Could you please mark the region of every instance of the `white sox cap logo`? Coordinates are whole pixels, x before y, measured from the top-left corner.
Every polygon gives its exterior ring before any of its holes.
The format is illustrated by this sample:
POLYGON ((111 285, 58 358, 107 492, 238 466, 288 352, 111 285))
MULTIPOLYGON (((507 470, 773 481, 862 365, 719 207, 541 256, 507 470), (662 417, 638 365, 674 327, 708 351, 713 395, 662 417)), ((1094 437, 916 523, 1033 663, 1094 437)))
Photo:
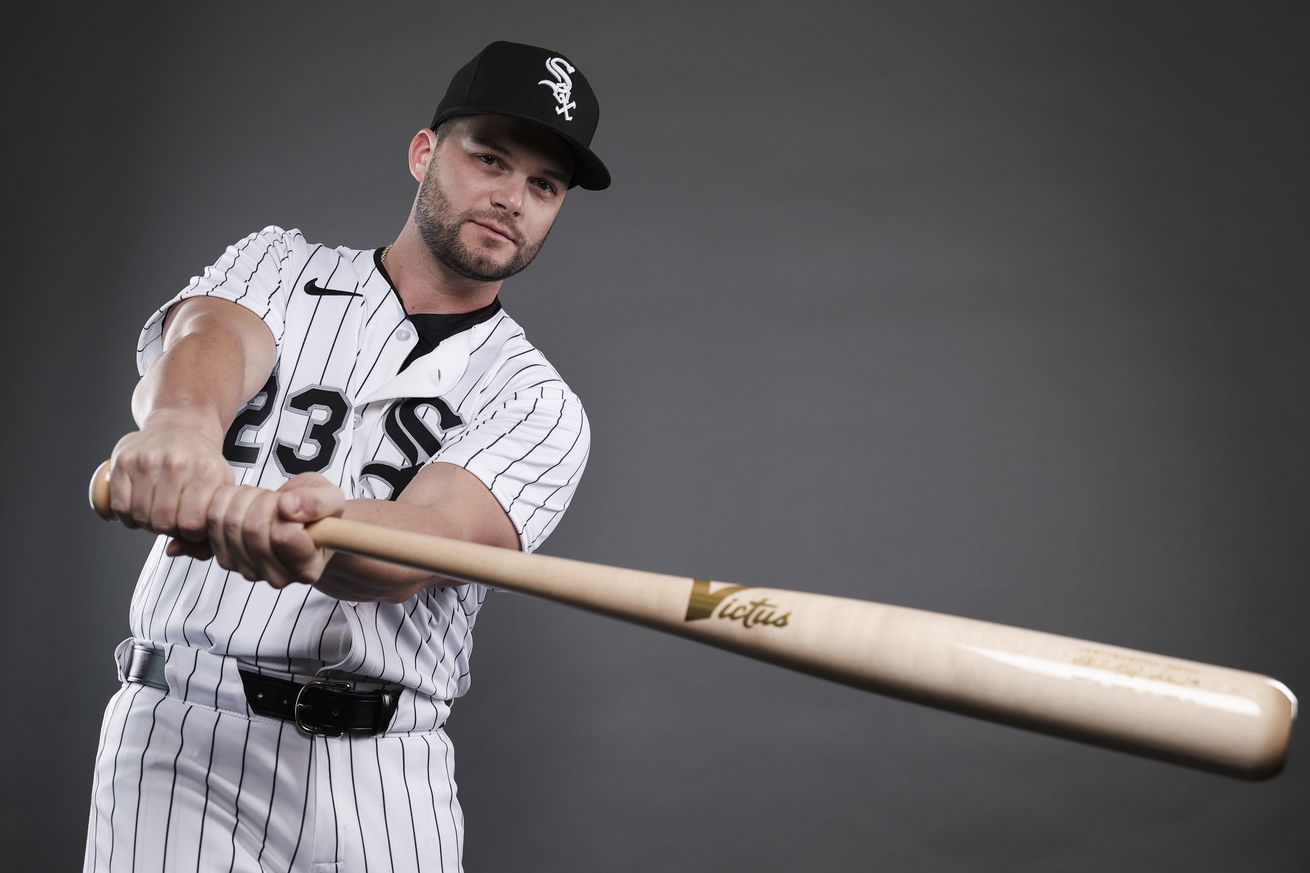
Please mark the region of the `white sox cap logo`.
POLYGON ((576 107, 576 102, 571 100, 572 81, 569 74, 575 72, 575 68, 562 57, 552 57, 546 61, 546 66, 557 81, 541 80, 538 84, 544 85, 551 89, 555 98, 560 105, 555 108, 556 113, 564 116, 565 120, 573 121, 569 111, 576 107))

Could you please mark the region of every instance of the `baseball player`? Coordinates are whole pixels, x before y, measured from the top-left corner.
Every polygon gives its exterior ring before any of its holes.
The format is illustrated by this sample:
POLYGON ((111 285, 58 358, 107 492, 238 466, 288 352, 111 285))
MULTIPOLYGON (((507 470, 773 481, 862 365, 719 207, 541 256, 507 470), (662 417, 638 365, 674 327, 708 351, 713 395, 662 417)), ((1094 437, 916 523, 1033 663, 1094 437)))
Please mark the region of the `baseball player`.
POLYGON ((431 124, 412 138, 407 157, 419 189, 407 220, 393 244, 370 250, 309 243, 299 231, 268 227, 239 241, 147 321, 138 346, 140 381, 132 405, 140 429, 123 437, 112 454, 110 507, 122 523, 159 533, 130 602, 131 637, 115 653, 123 684, 107 707, 97 751, 85 870, 458 871, 464 831, 445 724, 453 701, 468 690, 472 628, 488 589, 313 546, 304 524, 334 515, 528 551, 542 544, 569 505, 588 457, 589 427, 579 400, 498 301, 502 282, 532 262, 572 187, 604 189, 610 174, 590 148, 599 106, 587 80, 567 57, 542 48, 497 41, 457 72, 431 124))

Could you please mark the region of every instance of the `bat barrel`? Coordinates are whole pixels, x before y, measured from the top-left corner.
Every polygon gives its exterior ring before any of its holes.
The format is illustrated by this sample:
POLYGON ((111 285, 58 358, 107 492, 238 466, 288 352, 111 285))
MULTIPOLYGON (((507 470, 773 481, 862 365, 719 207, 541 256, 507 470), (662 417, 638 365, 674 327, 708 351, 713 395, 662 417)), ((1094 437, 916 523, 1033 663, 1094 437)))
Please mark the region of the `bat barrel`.
POLYGON ((996 721, 1095 744, 1254 779, 1272 777, 1283 767, 1296 711, 1295 697, 1282 683, 1263 675, 1039 632, 899 607, 824 597, 834 603, 808 602, 802 606, 810 614, 842 615, 808 651, 774 650, 768 661, 796 660, 812 666, 807 671, 874 691, 996 721))

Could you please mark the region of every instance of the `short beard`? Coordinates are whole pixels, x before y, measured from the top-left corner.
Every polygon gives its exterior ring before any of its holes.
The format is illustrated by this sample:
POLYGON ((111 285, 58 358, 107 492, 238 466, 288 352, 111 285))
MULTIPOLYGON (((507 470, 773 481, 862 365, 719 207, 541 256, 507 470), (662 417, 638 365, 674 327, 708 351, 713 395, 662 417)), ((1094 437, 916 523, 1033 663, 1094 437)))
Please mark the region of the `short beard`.
MULTIPOLYGON (((492 211, 466 211, 456 216, 448 197, 437 181, 433 172, 429 171, 421 182, 415 209, 416 227, 430 252, 439 262, 460 276, 476 281, 485 282, 501 281, 521 271, 533 260, 545 241, 545 237, 534 246, 516 246, 515 254, 506 263, 498 264, 487 257, 471 250, 460 238, 461 227, 469 221, 480 218, 502 226, 508 224, 501 216, 492 211)), ((517 235, 519 231, 512 223, 509 228, 517 235)))

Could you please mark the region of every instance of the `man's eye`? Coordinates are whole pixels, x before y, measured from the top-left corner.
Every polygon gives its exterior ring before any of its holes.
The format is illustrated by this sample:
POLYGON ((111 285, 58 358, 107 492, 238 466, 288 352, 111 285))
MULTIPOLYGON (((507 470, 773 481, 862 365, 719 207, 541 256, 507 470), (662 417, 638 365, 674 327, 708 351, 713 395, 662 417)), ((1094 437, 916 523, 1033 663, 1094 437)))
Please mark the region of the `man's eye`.
POLYGON ((498 159, 491 155, 484 154, 480 154, 475 156, 481 162, 488 166, 494 166, 498 161, 498 159))
POLYGON ((556 193, 556 188, 554 184, 546 180, 538 180, 537 185, 539 189, 546 193, 556 193))

